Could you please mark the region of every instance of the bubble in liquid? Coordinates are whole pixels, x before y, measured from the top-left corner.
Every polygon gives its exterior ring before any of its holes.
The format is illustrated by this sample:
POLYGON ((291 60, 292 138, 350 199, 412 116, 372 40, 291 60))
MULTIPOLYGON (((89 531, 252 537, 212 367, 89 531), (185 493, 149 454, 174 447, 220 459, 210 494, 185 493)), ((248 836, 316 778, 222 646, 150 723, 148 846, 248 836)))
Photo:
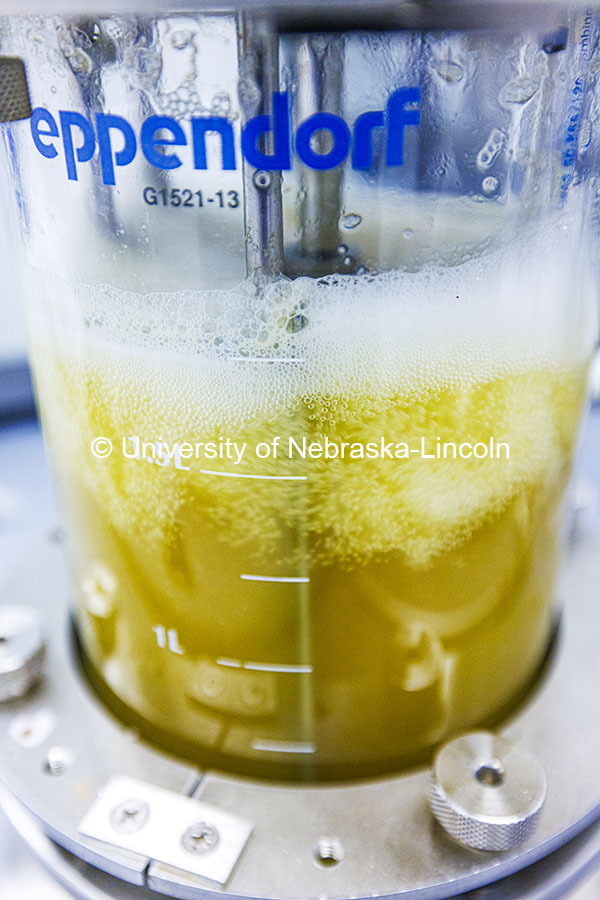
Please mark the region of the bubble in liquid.
POLYGON ((342 256, 348 253, 348 248, 345 244, 340 244, 337 248, 337 253, 341 256, 342 256))
POLYGON ((499 185, 499 181, 496 177, 492 176, 488 176, 483 179, 481 187, 484 193, 488 194, 493 193, 497 189, 499 185))
POLYGON ((301 331, 308 324, 308 320, 306 316, 298 314, 289 319, 286 325, 286 331, 291 333, 295 333, 301 331))
POLYGON ((476 161, 477 167, 481 170, 485 170, 491 166, 502 149, 506 139, 506 133, 499 129, 493 128, 486 142, 477 155, 476 161))
POLYGON ((405 239, 409 239, 413 237, 414 235, 414 231, 410 228, 406 228, 403 232, 403 236, 405 239))
POLYGON ((350 256, 346 256, 343 261, 344 265, 348 267, 352 265, 354 259, 350 256))
POLYGON ((226 91, 221 91, 214 95, 211 104, 211 112, 220 115, 225 116, 229 115, 231 108, 231 100, 229 95, 226 91))
POLYGON ((439 76, 449 83, 456 83, 462 80, 465 74, 465 72, 461 65, 450 60, 441 60, 433 64, 439 76))
POLYGON ((173 48, 181 50, 188 46, 191 42, 194 36, 192 30, 178 30, 172 34, 171 41, 173 48))
POLYGON ((343 216, 342 221, 343 227, 350 230, 356 228, 362 221, 362 216, 358 214, 351 213, 343 216))
POLYGON ((499 101, 502 105, 522 105, 529 101, 537 92, 539 88, 539 81, 527 74, 523 74, 507 83, 501 90, 498 97, 499 101))

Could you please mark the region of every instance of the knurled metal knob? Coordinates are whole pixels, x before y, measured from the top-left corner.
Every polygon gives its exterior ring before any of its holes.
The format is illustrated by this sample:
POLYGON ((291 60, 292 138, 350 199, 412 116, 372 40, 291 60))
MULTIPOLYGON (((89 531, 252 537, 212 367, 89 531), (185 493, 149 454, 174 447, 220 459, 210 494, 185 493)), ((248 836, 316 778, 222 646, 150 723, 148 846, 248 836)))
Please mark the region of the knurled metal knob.
POLYGON ((27 692, 40 677, 45 646, 38 614, 29 607, 13 605, 0 606, 0 703, 24 696, 27 692))
POLYGON ((547 785, 545 772, 540 762, 529 752, 505 739, 489 732, 480 731, 462 735, 443 746, 434 759, 429 795, 430 806, 435 817, 445 830, 463 845, 483 850, 502 851, 519 846, 535 831, 546 795, 547 785))
POLYGON ((32 112, 25 67, 21 58, 0 56, 0 122, 6 122, 29 118, 32 112))

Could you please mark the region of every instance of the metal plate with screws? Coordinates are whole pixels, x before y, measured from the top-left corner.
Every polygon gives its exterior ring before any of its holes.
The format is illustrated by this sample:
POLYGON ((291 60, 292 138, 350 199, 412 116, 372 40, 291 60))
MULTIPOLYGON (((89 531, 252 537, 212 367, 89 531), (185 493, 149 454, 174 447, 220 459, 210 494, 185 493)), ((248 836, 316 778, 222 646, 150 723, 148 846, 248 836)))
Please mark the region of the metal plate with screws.
POLYGON ((196 875, 222 885, 226 883, 247 842, 253 827, 251 822, 215 807, 129 777, 115 776, 100 790, 98 798, 84 817, 78 828, 82 834, 121 848, 148 856, 153 860, 196 875))

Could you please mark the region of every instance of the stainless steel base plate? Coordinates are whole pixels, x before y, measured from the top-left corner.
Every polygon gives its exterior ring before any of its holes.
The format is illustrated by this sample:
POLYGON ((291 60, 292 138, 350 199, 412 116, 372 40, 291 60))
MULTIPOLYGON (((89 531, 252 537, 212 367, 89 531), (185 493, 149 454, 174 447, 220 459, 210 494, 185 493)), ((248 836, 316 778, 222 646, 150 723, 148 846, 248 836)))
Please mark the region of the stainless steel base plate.
MULTIPOLYGON (((253 781, 210 771, 203 773, 143 743, 106 711, 88 688, 72 655, 67 610, 69 583, 61 549, 48 538, 40 542, 0 588, 0 603, 25 603, 37 608, 42 616, 48 647, 42 684, 23 699, 0 705, 0 779, 40 826, 40 831, 79 859, 132 884, 179 898, 332 898, 401 897, 405 900, 434 900, 451 897, 504 878, 551 854, 594 822, 600 814, 600 694, 600 623, 596 595, 600 574, 600 546, 597 539, 582 538, 572 553, 559 589, 566 611, 556 654, 544 680, 527 704, 499 731, 514 743, 535 754, 546 769, 549 793, 536 831, 521 848, 496 854, 459 847, 434 821, 427 806, 428 772, 424 770, 347 785, 305 787, 253 781), (136 852, 85 836, 78 830, 82 820, 95 803, 99 790, 115 776, 126 776, 202 802, 252 824, 252 831, 224 885, 136 852)), ((528 897, 523 876, 500 882, 497 897, 528 897)), ((578 839, 588 862, 595 853, 582 837, 578 839)), ((555 855, 540 866, 553 870, 555 855)), ((164 820, 165 835, 171 824, 164 820)))

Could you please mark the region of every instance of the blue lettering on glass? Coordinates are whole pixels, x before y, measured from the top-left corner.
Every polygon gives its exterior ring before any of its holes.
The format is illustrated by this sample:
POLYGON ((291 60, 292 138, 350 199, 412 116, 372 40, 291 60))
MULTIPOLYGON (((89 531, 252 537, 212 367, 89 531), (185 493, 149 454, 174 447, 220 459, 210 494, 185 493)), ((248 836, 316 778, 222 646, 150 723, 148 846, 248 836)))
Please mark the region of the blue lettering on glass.
POLYGON ((406 126, 419 124, 420 114, 418 110, 406 108, 408 104, 414 104, 420 100, 420 88, 403 88, 393 93, 389 99, 387 108, 388 118, 387 124, 388 134, 386 149, 386 166, 399 166, 403 165, 404 131, 406 126))
MULTIPOLYGON (((95 127, 89 119, 77 112, 60 110, 57 120, 48 110, 40 107, 34 110, 30 122, 33 142, 40 154, 49 159, 58 157, 61 143, 68 180, 78 181, 78 164, 88 162, 97 150, 103 184, 115 185, 116 168, 127 167, 136 157, 139 147, 148 164, 163 170, 178 168, 184 164, 181 153, 171 148, 191 147, 194 169, 207 170, 207 135, 220 143, 222 170, 236 170, 237 164, 234 128, 226 116, 192 117, 190 136, 178 121, 169 116, 150 116, 141 125, 139 141, 131 124, 122 116, 100 113, 95 115, 95 127)), ((390 96, 385 110, 368 111, 359 115, 351 129, 343 118, 328 112, 319 112, 302 121, 293 136, 291 121, 290 97, 287 92, 274 92, 271 115, 259 115, 248 120, 241 131, 241 155, 253 167, 272 171, 286 171, 292 168, 292 151, 306 167, 318 170, 332 169, 344 163, 349 155, 353 169, 368 170, 373 164, 373 132, 380 129, 385 141, 385 166, 403 166, 405 129, 420 124, 420 87, 405 87, 397 90, 390 96), (315 140, 318 135, 329 135, 326 141, 315 140)))
POLYGON ((46 143, 41 139, 44 137, 59 137, 60 134, 58 126, 52 115, 46 110, 42 108, 38 108, 33 111, 31 118, 31 130, 34 143, 38 151, 46 158, 55 158, 58 154, 56 147, 50 143, 46 143), (48 130, 41 130, 42 123, 48 125, 48 130))
POLYGON ((185 146, 187 141, 184 131, 178 123, 170 117, 162 116, 152 116, 145 120, 141 128, 140 141, 143 153, 148 162, 155 167, 166 170, 180 167, 182 162, 179 156, 175 153, 158 152, 157 147, 174 146, 185 146), (157 137, 158 131, 170 131, 172 138, 157 137))
POLYGON ((273 116, 260 115, 249 120, 242 130, 241 144, 243 156, 251 165, 259 169, 276 170, 287 170, 291 168, 290 138, 290 120, 289 97, 288 92, 275 92, 273 96, 273 116), (266 153, 260 151, 257 147, 259 136, 272 132, 273 139, 273 153, 266 153))
POLYGON ((296 152, 305 164, 314 169, 323 170, 334 168, 342 163, 348 155, 351 142, 351 132, 344 120, 340 117, 331 113, 321 112, 311 116, 299 126, 296 136, 296 152), (324 131, 329 132, 333 143, 330 150, 324 153, 318 152, 312 148, 312 139, 315 134, 324 131))
POLYGON ((358 117, 355 123, 354 132, 355 137, 353 150, 352 163, 354 169, 370 169, 372 165, 372 149, 371 132, 373 128, 383 127, 385 123, 384 114, 382 111, 371 111, 362 114, 358 117))
POLYGON ((103 114, 96 114, 96 121, 100 162, 104 184, 115 185, 115 166, 125 166, 132 162, 137 152, 137 143, 135 134, 130 124, 122 116, 103 114), (123 146, 113 154, 111 131, 118 131, 121 135, 123 146))
POLYGON ((96 141, 92 125, 84 116, 76 112, 60 111, 59 114, 67 173, 70 180, 78 180, 76 161, 85 163, 91 159, 94 153, 96 141), (74 127, 79 133, 79 138, 83 140, 75 151, 73 132, 74 127))
POLYGON ((194 154, 194 168, 199 169, 207 169, 206 138, 206 133, 219 133, 221 138, 222 170, 236 170, 234 134, 232 124, 225 117, 203 117, 191 119, 194 154))

